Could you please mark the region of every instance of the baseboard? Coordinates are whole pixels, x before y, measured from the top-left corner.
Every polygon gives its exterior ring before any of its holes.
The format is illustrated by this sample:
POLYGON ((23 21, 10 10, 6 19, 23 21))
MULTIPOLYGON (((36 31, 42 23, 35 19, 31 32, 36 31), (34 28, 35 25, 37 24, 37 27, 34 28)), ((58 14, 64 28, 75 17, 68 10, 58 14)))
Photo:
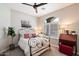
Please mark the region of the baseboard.
POLYGON ((0 53, 2 53, 8 50, 9 48, 8 46, 8 48, 1 50, 0 53))
POLYGON ((79 55, 79 52, 77 52, 77 55, 79 55))
POLYGON ((52 47, 59 48, 59 46, 57 45, 51 44, 52 47))

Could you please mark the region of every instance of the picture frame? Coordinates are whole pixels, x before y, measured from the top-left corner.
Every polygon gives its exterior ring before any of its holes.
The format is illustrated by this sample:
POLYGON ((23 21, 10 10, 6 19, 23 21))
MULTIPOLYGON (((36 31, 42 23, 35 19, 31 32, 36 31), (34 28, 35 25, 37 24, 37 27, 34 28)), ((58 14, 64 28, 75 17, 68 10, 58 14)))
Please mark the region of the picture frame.
POLYGON ((31 26, 29 22, 30 21, 22 20, 21 20, 21 27, 27 28, 31 28, 31 26))

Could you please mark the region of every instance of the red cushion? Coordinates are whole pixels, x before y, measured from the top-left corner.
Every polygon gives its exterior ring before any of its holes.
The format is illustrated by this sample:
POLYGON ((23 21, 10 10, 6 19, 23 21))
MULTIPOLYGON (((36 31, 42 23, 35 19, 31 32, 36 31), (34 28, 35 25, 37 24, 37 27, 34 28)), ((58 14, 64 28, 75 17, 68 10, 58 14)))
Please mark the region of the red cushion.
POLYGON ((25 33, 24 36, 24 38, 27 38, 25 39, 29 38, 29 33, 25 33))
POLYGON ((62 44, 59 46, 59 51, 70 56, 73 55, 73 48, 69 46, 62 44))

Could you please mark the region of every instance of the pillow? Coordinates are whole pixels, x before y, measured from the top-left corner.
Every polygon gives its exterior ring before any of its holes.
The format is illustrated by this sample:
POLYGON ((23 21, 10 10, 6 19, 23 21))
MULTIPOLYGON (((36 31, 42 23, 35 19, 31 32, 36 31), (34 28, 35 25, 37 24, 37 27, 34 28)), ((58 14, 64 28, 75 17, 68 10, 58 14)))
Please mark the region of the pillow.
POLYGON ((22 36, 24 39, 24 34, 21 30, 19 33, 21 38, 22 36))
POLYGON ((24 38, 24 35, 27 31, 28 33, 28 30, 22 29, 19 30, 20 37, 24 38))
POLYGON ((32 36, 33 38, 36 37, 36 33, 32 33, 32 36))
POLYGON ((29 35, 29 33, 25 33, 24 36, 24 38, 27 38, 25 39, 30 38, 29 35))

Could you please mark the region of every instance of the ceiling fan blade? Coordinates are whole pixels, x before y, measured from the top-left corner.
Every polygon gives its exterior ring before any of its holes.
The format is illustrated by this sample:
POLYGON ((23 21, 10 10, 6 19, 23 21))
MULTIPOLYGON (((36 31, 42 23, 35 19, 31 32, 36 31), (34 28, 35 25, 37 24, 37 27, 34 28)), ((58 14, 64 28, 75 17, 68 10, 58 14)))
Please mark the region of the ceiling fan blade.
POLYGON ((38 7, 42 6, 48 3, 42 3, 38 4, 34 3, 34 5, 33 5, 26 3, 21 3, 25 5, 32 6, 34 8, 36 13, 38 13, 37 8, 38 7))
POLYGON ((42 6, 48 3, 41 3, 36 6, 38 7, 42 6))
POLYGON ((34 6, 29 4, 27 4, 29 3, 22 3, 22 4, 30 6, 34 6))

